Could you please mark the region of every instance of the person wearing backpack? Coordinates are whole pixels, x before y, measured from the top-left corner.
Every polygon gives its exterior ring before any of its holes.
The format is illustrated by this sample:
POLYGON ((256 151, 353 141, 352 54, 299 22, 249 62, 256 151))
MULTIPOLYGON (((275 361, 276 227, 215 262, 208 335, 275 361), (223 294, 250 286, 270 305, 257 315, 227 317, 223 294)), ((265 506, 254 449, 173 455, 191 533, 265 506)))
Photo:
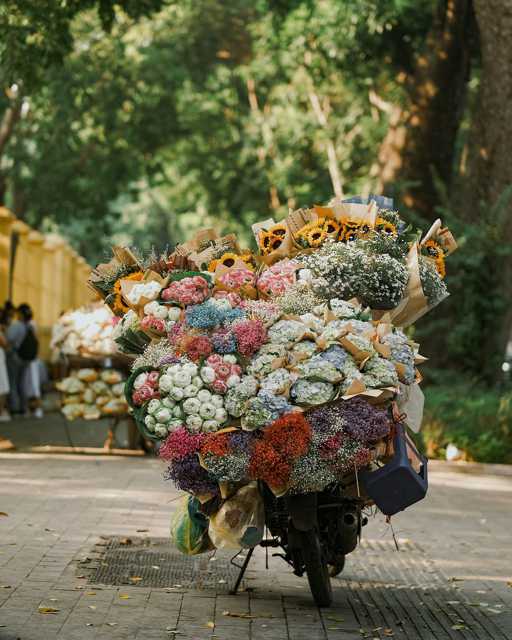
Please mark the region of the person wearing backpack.
POLYGON ((9 400, 12 413, 28 414, 28 399, 24 388, 26 375, 32 362, 37 359, 38 349, 38 340, 34 329, 32 308, 24 302, 17 309, 18 318, 9 325, 6 336, 9 348, 7 361, 11 388, 9 400))

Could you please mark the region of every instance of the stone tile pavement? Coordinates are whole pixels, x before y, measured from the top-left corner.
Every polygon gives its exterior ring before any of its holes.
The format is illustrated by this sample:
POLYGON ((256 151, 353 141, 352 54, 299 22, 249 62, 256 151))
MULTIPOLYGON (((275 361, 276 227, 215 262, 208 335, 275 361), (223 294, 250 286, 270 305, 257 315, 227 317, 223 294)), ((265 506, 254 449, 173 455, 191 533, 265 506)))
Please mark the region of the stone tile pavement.
MULTIPOLYGON (((395 551, 391 530, 382 516, 375 516, 364 530, 363 545, 348 558, 346 570, 335 581, 335 603, 330 609, 319 611, 312 603, 305 578, 295 578, 279 558, 269 558, 269 570, 265 570, 265 552, 257 550, 242 591, 236 598, 227 594, 227 584, 219 577, 217 589, 185 588, 177 582, 157 589, 138 584, 100 586, 91 582, 87 566, 109 536, 134 539, 166 538, 177 494, 161 477, 161 463, 153 459, 22 454, 0 454, 0 511, 9 515, 0 515, 0 640, 82 640, 133 639, 294 640, 382 638, 427 639, 461 638, 504 640, 512 638, 512 478, 462 474, 437 469, 432 474, 429 498, 391 520, 401 551, 395 551), (43 614, 44 608, 57 610, 43 614)), ((215 560, 200 556, 211 565, 215 577, 215 560)))

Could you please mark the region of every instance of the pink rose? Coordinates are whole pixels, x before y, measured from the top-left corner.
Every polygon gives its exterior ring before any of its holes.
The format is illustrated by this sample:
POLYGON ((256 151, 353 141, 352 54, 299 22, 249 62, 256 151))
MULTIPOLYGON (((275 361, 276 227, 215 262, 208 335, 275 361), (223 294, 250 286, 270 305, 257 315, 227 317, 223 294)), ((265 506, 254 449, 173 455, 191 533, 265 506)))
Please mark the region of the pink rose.
POLYGON ((228 388, 226 383, 224 381, 217 379, 212 383, 212 387, 215 392, 222 394, 226 393, 228 388))
POLYGON ((226 363, 222 363, 224 364, 220 364, 215 367, 216 374, 221 378, 226 378, 230 375, 231 371, 231 366, 226 363))
POLYGON ((147 380, 147 384, 151 386, 153 386, 157 385, 159 379, 159 375, 160 375, 158 371, 153 371, 148 374, 147 380))

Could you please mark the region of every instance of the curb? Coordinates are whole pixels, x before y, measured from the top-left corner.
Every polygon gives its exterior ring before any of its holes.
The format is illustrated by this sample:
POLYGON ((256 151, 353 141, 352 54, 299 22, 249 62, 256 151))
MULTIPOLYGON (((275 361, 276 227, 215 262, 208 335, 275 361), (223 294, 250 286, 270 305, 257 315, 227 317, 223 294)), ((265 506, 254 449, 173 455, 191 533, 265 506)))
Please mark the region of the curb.
POLYGON ((428 464, 429 470, 436 471, 445 471, 477 475, 492 475, 512 478, 512 465, 485 463, 458 461, 448 461, 433 459, 429 459, 428 464))

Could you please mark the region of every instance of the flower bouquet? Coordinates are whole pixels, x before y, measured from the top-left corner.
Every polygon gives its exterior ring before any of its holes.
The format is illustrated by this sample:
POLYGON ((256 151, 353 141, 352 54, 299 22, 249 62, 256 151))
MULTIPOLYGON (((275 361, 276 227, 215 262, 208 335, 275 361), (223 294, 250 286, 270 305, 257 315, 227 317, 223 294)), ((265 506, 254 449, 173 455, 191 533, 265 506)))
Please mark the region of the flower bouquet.
MULTIPOLYGON (((121 318, 115 338, 121 349, 134 355, 133 372, 126 384, 126 398, 144 435, 158 442, 159 456, 168 463, 167 477, 180 488, 204 501, 226 495, 226 486, 262 480, 277 494, 318 491, 390 456, 397 414, 408 414, 407 402, 417 399, 417 394, 408 392, 422 379, 416 368, 424 359, 404 329, 449 295, 444 281, 446 257, 457 247, 450 233, 437 221, 424 237, 407 225, 388 198, 355 199, 294 211, 280 224, 269 219, 253 227, 258 250, 253 252, 240 248, 233 236, 220 237, 212 230, 204 230, 169 255, 139 259, 130 251, 116 248, 114 260, 94 271, 91 284, 121 318), (399 411, 391 411, 391 403, 397 403, 399 411)), ((417 415, 411 427, 419 427, 417 415)))

